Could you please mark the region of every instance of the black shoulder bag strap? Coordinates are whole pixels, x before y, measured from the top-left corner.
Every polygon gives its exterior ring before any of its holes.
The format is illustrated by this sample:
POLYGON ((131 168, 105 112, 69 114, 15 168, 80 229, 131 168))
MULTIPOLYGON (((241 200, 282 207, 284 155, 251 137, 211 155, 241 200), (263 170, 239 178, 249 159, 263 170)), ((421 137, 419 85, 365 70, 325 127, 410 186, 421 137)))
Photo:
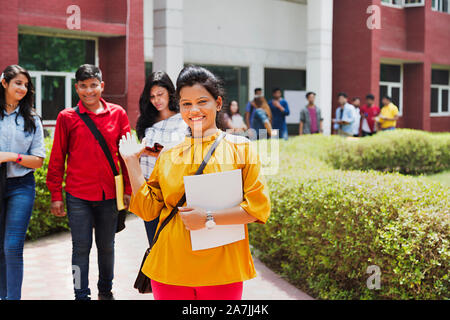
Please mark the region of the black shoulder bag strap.
MULTIPOLYGON (((184 193, 182 197, 178 202, 176 206, 174 207, 168 217, 162 222, 160 227, 157 232, 148 251, 153 247, 158 239, 160 233, 164 228, 177 213, 178 211, 178 207, 180 207, 185 203, 186 199, 186 194, 184 193)), ((215 151, 217 147, 226 134, 223 131, 216 139, 214 143, 206 155, 197 171, 196 171, 195 175, 199 175, 202 174, 205 167, 210 159, 212 155, 215 151)))
MULTIPOLYGON (((113 173, 114 177, 118 176, 119 174, 113 159, 110 149, 109 149, 105 140, 103 136, 87 113, 81 114, 79 110, 78 106, 74 108, 76 112, 89 129, 94 136, 98 142, 100 146, 108 161, 113 173)), ((122 231, 125 227, 125 222, 126 218, 127 210, 120 210, 119 212, 116 233, 122 231)))
POLYGON ((113 172, 114 177, 115 176, 119 175, 119 172, 118 172, 111 153, 103 136, 87 113, 85 113, 81 114, 79 110, 78 106, 74 108, 76 112, 87 126, 90 130, 100 145, 108 161, 113 172))

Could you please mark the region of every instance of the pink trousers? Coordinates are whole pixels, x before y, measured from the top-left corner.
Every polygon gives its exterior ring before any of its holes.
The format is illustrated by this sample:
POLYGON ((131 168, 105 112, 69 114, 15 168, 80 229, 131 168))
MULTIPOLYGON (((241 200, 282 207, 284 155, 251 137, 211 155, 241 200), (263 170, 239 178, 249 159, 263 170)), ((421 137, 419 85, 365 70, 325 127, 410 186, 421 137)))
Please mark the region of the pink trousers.
POLYGON ((153 280, 151 280, 152 289, 155 300, 242 300, 243 282, 240 282, 223 285, 211 286, 189 287, 164 284, 153 280))

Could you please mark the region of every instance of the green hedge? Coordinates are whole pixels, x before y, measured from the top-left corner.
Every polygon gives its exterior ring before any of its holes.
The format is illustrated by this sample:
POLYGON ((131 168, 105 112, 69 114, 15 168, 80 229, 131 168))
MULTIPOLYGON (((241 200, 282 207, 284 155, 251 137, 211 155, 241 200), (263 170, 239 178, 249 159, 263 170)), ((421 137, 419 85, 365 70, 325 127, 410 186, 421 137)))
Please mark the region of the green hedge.
POLYGON ((250 224, 250 240, 257 254, 264 263, 284 276, 292 283, 316 298, 333 299, 449 299, 449 274, 450 258, 449 189, 440 184, 423 179, 393 174, 334 170, 322 161, 327 157, 326 150, 340 143, 342 139, 335 137, 310 136, 290 139, 287 143, 281 142, 280 163, 284 164, 277 176, 267 176, 271 196, 272 206, 271 216, 265 226, 250 224), (368 290, 366 282, 370 275, 366 272, 369 265, 377 265, 381 270, 381 290, 368 290))
POLYGON ((337 169, 354 170, 374 170, 388 172, 398 172, 404 174, 422 174, 439 172, 450 169, 450 133, 431 133, 422 131, 406 129, 401 129, 393 131, 382 132, 373 136, 357 140, 342 139, 328 150, 327 162, 337 169))
POLYGON ((29 226, 27 232, 27 239, 34 240, 47 235, 60 231, 69 230, 67 217, 56 217, 50 212, 51 198, 50 194, 46 185, 46 179, 48 164, 52 143, 52 138, 46 137, 45 142, 47 153, 47 157, 45 158, 43 166, 35 171, 36 187, 36 198, 29 226))

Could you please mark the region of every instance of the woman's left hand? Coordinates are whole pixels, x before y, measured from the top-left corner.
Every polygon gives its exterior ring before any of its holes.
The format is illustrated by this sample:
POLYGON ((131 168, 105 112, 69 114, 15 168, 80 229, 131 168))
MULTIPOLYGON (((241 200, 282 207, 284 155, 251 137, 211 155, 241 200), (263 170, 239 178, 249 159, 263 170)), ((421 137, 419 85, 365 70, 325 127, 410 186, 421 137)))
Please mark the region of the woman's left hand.
POLYGON ((144 139, 140 145, 133 134, 132 136, 129 132, 125 135, 127 136, 122 136, 122 138, 119 143, 119 151, 122 157, 125 161, 131 158, 136 157, 138 160, 145 148, 145 141, 144 139))
POLYGON ((196 207, 188 208, 190 207, 179 207, 179 210, 180 216, 187 230, 197 230, 205 228, 206 220, 207 217, 206 210, 196 207))

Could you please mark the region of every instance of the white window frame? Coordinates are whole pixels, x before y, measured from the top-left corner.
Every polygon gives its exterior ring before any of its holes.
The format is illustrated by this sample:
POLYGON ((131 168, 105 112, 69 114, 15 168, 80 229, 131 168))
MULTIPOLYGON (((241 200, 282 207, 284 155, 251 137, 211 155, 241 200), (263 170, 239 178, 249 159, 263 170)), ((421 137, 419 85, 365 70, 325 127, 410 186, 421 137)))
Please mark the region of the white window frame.
POLYGON ((401 0, 399 4, 395 4, 394 5, 393 0, 389 0, 389 2, 385 2, 382 0, 381 0, 381 4, 385 6, 396 8, 400 8, 399 9, 403 8, 403 3, 401 0))
POLYGON ((408 0, 400 0, 398 4, 394 4, 393 1, 394 0, 387 0, 390 2, 385 2, 381 1, 381 4, 385 6, 402 9, 401 8, 417 7, 421 7, 425 6, 425 0, 418 0, 421 2, 415 3, 409 3, 405 2, 408 0))
MULTIPOLYGON (((29 71, 31 77, 36 79, 35 82, 35 93, 36 91, 35 100, 35 106, 37 114, 42 117, 42 76, 52 76, 65 77, 65 108, 72 107, 72 90, 75 88, 72 88, 72 80, 75 79, 75 73, 71 72, 65 72, 43 71, 29 71)), ((56 125, 56 120, 49 120, 43 119, 43 125, 56 125)))
MULTIPOLYGON (((449 71, 449 80, 448 85, 444 85, 432 84, 431 86, 430 93, 431 95, 431 89, 438 89, 438 112, 434 113, 431 112, 431 104, 430 107, 430 117, 435 117, 450 116, 450 70, 446 69, 443 70, 449 71), (449 101, 448 102, 449 110, 446 112, 442 112, 442 91, 444 90, 448 90, 449 92, 448 97, 449 101)), ((432 70, 438 70, 437 68, 433 68, 432 70)))
MULTIPOLYGON (((383 62, 381 62, 380 65, 381 67, 381 64, 396 65, 400 66, 400 82, 392 82, 382 81, 380 80, 379 84, 380 88, 382 86, 387 86, 387 95, 391 97, 392 97, 392 88, 399 88, 399 94, 400 102, 397 106, 399 110, 399 116, 403 116, 403 102, 404 104, 403 97, 403 64, 398 64, 383 62)), ((382 98, 381 96, 380 99, 382 98)), ((381 105, 380 108, 382 107, 381 105)))
MULTIPOLYGON (((29 70, 30 76, 36 78, 35 97, 35 107, 38 115, 42 117, 42 76, 65 76, 65 108, 72 107, 72 102, 71 98, 73 90, 71 80, 75 78, 75 73, 71 72, 43 71, 29 70)), ((49 32, 31 29, 25 26, 19 26, 19 30, 20 34, 35 35, 39 36, 54 37, 68 38, 86 40, 90 40, 95 42, 95 65, 99 67, 99 38, 95 37, 75 34, 70 34, 59 32, 49 32)), ((56 126, 56 120, 47 120, 43 119, 43 126, 56 126)))
POLYGON ((407 0, 403 0, 403 6, 406 7, 421 7, 425 6, 425 0, 418 0, 421 2, 413 3, 406 3, 407 0))
POLYGON ((450 13, 450 4, 449 2, 447 10, 449 11, 444 11, 443 8, 443 1, 441 0, 436 0, 435 4, 433 5, 432 3, 432 10, 438 12, 446 13, 450 13))

